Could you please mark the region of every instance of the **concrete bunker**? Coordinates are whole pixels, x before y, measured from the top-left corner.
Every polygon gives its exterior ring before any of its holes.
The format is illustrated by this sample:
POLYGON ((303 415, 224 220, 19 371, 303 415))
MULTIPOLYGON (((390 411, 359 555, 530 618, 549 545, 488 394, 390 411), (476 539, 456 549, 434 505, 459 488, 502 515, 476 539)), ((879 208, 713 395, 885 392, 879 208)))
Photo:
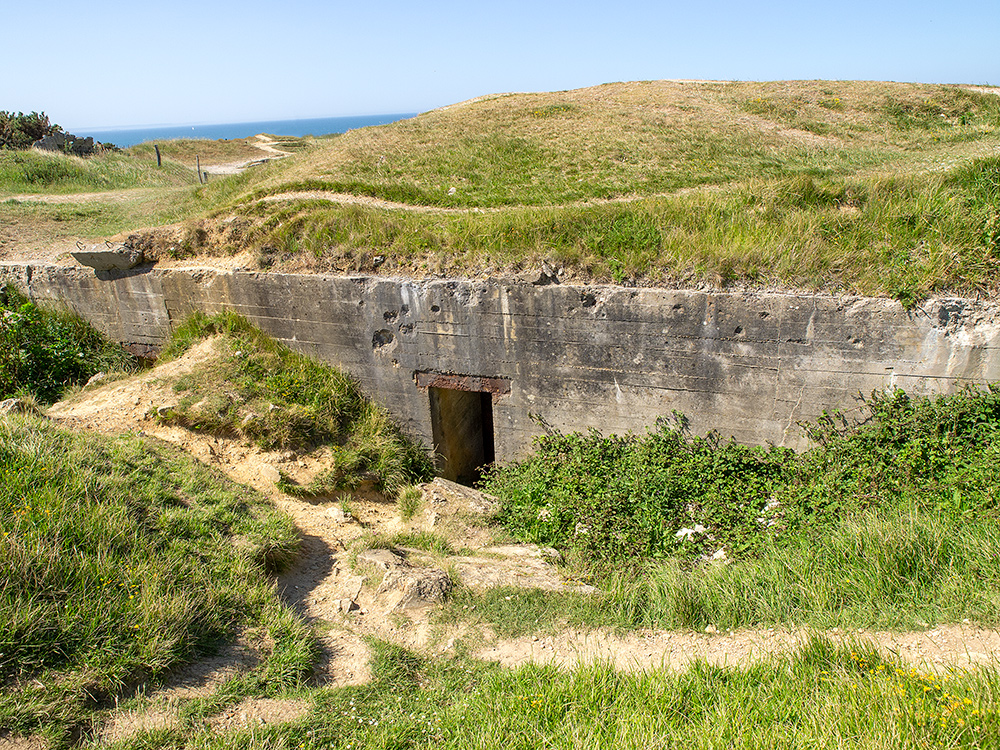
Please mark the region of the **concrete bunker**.
POLYGON ((428 392, 433 441, 439 471, 444 478, 463 484, 471 485, 481 478, 484 469, 496 460, 495 426, 493 412, 494 398, 511 393, 508 379, 427 372, 416 372, 415 377, 416 384, 428 392))

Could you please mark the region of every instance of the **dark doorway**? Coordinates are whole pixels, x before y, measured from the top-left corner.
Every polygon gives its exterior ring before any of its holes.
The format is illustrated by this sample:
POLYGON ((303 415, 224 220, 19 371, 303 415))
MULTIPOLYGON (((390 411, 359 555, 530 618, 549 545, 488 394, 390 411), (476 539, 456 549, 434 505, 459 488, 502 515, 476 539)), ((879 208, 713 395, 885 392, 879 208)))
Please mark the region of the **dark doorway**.
POLYGON ((429 387, 433 438, 439 458, 439 469, 442 477, 466 485, 471 485, 481 478, 483 468, 495 461, 495 453, 492 394, 488 392, 462 390, 440 387, 429 387))

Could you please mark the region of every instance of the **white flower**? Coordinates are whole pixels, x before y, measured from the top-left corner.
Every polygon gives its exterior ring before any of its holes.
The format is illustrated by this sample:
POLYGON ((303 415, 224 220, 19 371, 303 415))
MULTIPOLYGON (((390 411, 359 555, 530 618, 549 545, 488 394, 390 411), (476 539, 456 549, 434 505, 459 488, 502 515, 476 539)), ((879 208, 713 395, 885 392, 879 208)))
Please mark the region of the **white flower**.
POLYGON ((704 533, 707 529, 700 524, 696 524, 693 528, 682 528, 675 533, 675 537, 679 539, 684 538, 689 538, 696 534, 704 533))
POLYGON ((712 560, 726 560, 726 552, 724 547, 720 547, 712 556, 712 560))

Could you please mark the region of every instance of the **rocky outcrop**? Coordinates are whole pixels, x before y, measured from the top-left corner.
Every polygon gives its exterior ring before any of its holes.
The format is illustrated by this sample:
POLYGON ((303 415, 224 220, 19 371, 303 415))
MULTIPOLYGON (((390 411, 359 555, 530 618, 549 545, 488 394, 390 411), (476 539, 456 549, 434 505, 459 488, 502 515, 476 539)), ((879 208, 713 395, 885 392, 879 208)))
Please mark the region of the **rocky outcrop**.
POLYGON ((389 603, 389 611, 407 610, 442 603, 452 588, 452 581, 446 572, 437 568, 412 566, 400 555, 386 549, 369 549, 358 554, 357 561, 360 566, 370 566, 376 570, 383 572, 383 578, 376 592, 376 596, 389 603))
POLYGON ((89 156, 103 149, 102 143, 96 143, 92 137, 80 138, 70 133, 56 132, 32 143, 33 147, 40 150, 72 154, 78 156, 89 156))

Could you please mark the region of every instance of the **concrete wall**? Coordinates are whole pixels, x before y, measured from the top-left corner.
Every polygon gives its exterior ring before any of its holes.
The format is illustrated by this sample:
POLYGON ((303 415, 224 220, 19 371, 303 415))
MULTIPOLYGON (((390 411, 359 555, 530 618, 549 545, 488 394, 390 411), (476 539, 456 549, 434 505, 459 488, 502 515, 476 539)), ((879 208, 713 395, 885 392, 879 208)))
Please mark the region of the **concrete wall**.
POLYGON ((416 383, 416 373, 434 372, 509 380, 509 393, 493 395, 497 459, 506 460, 523 453, 541 428, 531 415, 561 430, 638 431, 674 409, 687 414, 696 433, 714 429, 743 441, 805 446, 797 421, 814 419, 825 409, 855 409, 859 393, 895 386, 917 394, 953 391, 964 384, 1000 379, 1000 309, 995 304, 958 299, 935 299, 908 313, 895 301, 788 294, 714 293, 605 286, 536 286, 508 281, 419 281, 385 278, 231 272, 196 269, 154 269, 96 274, 87 268, 0 264, 0 283, 14 283, 40 303, 65 303, 118 341, 155 349, 190 312, 234 309, 291 347, 344 367, 412 433, 432 443, 428 392, 416 383))

